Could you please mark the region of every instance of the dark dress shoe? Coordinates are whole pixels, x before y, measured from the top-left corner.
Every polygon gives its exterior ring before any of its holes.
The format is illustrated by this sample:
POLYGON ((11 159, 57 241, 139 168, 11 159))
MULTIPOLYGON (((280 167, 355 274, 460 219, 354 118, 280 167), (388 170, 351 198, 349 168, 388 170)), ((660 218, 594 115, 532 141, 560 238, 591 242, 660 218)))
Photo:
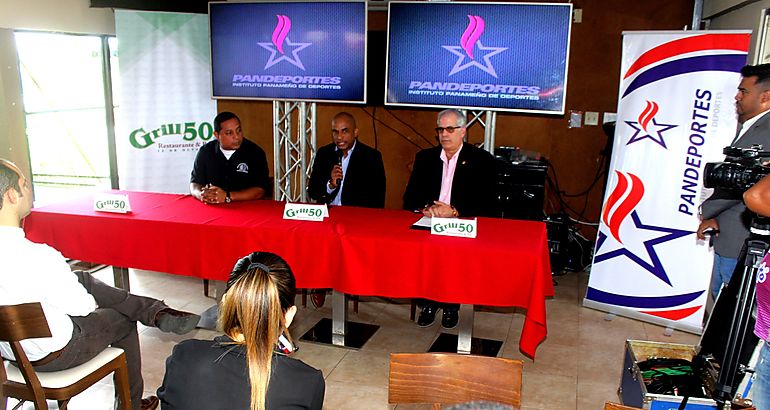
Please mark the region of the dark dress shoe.
POLYGON ((420 327, 426 327, 430 326, 434 323, 436 314, 436 308, 428 306, 423 307, 417 321, 417 325, 420 327))
POLYGON ((199 315, 188 312, 181 311, 170 308, 166 308, 159 311, 156 315, 155 320, 155 326, 164 332, 172 332, 181 335, 185 334, 193 330, 197 325, 200 319, 199 315))
POLYGON ((442 320, 441 324, 443 329, 451 329, 457 326, 459 319, 458 311, 453 309, 446 309, 446 307, 443 311, 442 320))
POLYGON ((153 395, 142 399, 141 402, 140 409, 143 410, 153 410, 157 408, 159 404, 159 398, 153 395))
POLYGON ((323 306, 325 302, 326 294, 326 290, 322 289, 315 289, 311 291, 310 299, 314 307, 319 308, 323 307, 323 306))

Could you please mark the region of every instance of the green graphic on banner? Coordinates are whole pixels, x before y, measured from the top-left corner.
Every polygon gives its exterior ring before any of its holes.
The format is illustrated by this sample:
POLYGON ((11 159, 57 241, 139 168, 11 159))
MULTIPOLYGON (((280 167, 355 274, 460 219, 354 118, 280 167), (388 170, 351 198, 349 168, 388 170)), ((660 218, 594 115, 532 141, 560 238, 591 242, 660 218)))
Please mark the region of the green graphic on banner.
POLYGON ((188 193, 190 174, 195 156, 201 146, 213 138, 213 128, 211 122, 216 114, 216 104, 211 95, 208 19, 206 15, 173 13, 141 12, 117 10, 115 14, 119 53, 120 80, 121 84, 119 118, 116 118, 117 128, 118 159, 121 188, 157 192, 188 193))

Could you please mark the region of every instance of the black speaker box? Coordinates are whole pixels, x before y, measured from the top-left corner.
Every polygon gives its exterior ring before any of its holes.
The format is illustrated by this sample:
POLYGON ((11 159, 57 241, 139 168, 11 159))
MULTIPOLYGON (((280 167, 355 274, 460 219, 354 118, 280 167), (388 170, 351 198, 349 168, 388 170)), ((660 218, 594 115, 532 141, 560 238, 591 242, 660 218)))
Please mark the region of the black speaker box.
POLYGON ((510 219, 518 219, 542 221, 545 195, 545 184, 547 169, 547 163, 539 160, 530 160, 516 163, 507 159, 497 158, 497 170, 498 216, 510 219))

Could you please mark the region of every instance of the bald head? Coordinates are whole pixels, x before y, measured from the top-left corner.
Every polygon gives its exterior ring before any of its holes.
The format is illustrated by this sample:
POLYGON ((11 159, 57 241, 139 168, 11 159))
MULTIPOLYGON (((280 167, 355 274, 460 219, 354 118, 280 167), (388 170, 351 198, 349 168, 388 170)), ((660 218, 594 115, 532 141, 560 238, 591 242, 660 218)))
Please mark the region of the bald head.
POLYGON ((347 112, 340 112, 334 116, 332 122, 333 124, 339 120, 342 119, 346 120, 350 126, 354 129, 357 128, 356 120, 355 119, 352 114, 351 114, 347 112))
POLYGON ((340 112, 333 117, 332 124, 332 139, 338 150, 341 150, 346 156, 350 148, 354 146, 359 134, 355 119, 352 115, 346 112, 340 112))

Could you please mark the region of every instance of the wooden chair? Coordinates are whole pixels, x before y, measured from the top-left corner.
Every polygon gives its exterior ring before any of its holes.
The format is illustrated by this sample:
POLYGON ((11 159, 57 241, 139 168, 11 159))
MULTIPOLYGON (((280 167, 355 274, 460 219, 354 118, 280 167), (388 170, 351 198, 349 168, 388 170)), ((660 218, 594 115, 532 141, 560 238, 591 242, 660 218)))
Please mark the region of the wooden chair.
POLYGON ((6 409, 8 396, 21 400, 13 409, 19 408, 25 400, 33 402, 37 410, 48 409, 46 399, 57 400, 60 409, 65 410, 70 399, 111 373, 115 371, 115 388, 122 404, 121 409, 128 410, 132 409, 129 388, 128 374, 125 355, 122 349, 109 347, 88 362, 67 370, 52 372, 36 372, 21 346, 20 341, 28 338, 50 337, 51 333, 39 302, 14 305, 0 306, 0 341, 8 342, 16 359, 15 364, 3 357, 0 369, 0 409, 6 409))
POLYGON ((631 407, 616 403, 610 402, 605 402, 604 410, 642 410, 642 409, 635 407, 631 407))
POLYGON ((434 410, 440 409, 442 405, 446 405, 480 400, 498 402, 519 408, 521 399, 522 373, 523 361, 492 357, 446 353, 392 353, 390 359, 388 400, 389 404, 410 403, 431 404, 434 410))

